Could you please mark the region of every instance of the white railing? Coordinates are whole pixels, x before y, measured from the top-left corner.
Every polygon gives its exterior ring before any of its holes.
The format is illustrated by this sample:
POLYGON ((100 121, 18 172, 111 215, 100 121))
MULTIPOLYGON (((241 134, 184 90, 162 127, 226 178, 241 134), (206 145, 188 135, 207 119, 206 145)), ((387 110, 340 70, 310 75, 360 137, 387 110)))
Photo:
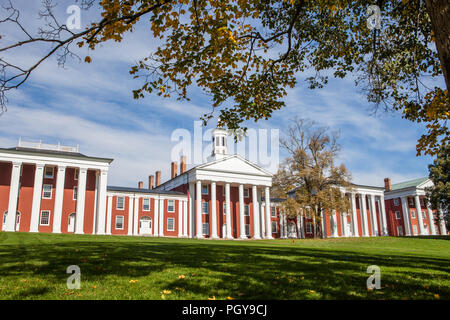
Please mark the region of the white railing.
POLYGON ((23 141, 20 137, 19 140, 18 147, 30 148, 37 149, 48 150, 59 151, 79 153, 79 146, 74 147, 70 146, 64 146, 59 143, 57 145, 53 144, 50 144, 42 143, 42 141, 37 142, 23 141))

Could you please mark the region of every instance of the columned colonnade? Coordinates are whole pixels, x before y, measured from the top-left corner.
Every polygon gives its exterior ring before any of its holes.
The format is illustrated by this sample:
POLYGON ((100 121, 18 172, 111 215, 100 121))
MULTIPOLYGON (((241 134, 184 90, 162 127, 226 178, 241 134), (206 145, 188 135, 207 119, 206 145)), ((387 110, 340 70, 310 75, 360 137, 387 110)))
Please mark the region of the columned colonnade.
POLYGON ((19 193, 20 181, 23 164, 30 164, 35 165, 34 181, 30 227, 30 232, 38 232, 41 206, 45 167, 53 167, 53 179, 56 179, 56 185, 54 195, 54 207, 51 216, 53 220, 52 233, 61 233, 61 225, 66 169, 69 168, 74 168, 79 171, 78 175, 75 234, 83 234, 86 186, 88 169, 95 170, 96 176, 96 191, 95 208, 93 226, 94 233, 103 234, 100 230, 104 230, 105 224, 104 215, 97 213, 106 211, 107 174, 108 169, 104 168, 92 167, 86 165, 72 164, 65 162, 43 162, 39 161, 33 162, 27 161, 13 160, 12 164, 10 188, 9 194, 8 211, 5 222, 3 226, 3 231, 16 231, 16 215, 10 212, 17 212, 19 193))
MULTIPOLYGON (((236 184, 232 184, 238 186, 239 194, 239 219, 235 222, 239 223, 239 228, 240 232, 238 236, 239 239, 249 239, 245 233, 244 187, 248 187, 252 192, 252 211, 249 207, 249 215, 253 215, 253 234, 249 235, 254 239, 272 239, 271 211, 270 210, 270 186, 265 186, 236 184), (262 192, 264 192, 264 205, 262 202, 262 192)), ((198 238, 204 238, 202 223, 202 185, 208 185, 211 193, 211 209, 209 213, 210 217, 211 234, 210 237, 214 239, 219 239, 219 234, 217 227, 217 198, 216 194, 217 190, 217 181, 211 181, 197 180, 189 183, 189 190, 191 205, 192 219, 190 219, 191 225, 191 236, 198 238), (194 231, 194 225, 193 221, 195 221, 195 234, 194 231), (195 211, 194 208, 194 200, 195 202, 195 211)), ((225 189, 225 219, 224 223, 226 227, 225 231, 224 238, 229 239, 234 239, 232 230, 231 207, 231 196, 230 192, 231 186, 231 182, 219 182, 225 189)))

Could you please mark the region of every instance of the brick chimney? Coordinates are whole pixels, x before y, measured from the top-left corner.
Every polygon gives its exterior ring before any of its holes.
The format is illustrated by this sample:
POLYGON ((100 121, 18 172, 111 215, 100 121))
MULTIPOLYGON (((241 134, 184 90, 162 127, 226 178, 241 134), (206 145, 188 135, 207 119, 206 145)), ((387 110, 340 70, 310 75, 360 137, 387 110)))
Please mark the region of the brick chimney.
POLYGON ((177 175, 177 162, 175 161, 174 160, 171 164, 171 179, 175 178, 177 175))
POLYGON ((391 183, 391 182, 390 178, 386 178, 384 179, 385 187, 385 191, 390 191, 392 190, 391 183))
POLYGON ((153 189, 154 185, 154 176, 152 175, 150 176, 149 177, 149 183, 148 181, 149 186, 148 187, 150 190, 153 189))
POLYGON ((184 173, 185 171, 186 173, 186 156, 181 156, 180 161, 180 175, 184 173))
POLYGON ((158 187, 161 183, 161 172, 160 170, 156 171, 155 176, 155 178, 156 182, 155 187, 158 187))
POLYGON ((138 187, 139 189, 143 189, 143 181, 139 181, 138 183, 138 187))

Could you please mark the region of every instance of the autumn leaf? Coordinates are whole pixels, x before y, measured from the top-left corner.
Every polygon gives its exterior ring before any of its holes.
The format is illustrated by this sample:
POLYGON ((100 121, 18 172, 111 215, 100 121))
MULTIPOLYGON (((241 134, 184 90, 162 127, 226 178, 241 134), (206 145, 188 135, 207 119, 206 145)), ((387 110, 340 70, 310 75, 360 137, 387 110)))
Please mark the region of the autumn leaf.
POLYGON ((90 56, 86 56, 84 61, 88 63, 92 62, 91 61, 91 57, 90 56))

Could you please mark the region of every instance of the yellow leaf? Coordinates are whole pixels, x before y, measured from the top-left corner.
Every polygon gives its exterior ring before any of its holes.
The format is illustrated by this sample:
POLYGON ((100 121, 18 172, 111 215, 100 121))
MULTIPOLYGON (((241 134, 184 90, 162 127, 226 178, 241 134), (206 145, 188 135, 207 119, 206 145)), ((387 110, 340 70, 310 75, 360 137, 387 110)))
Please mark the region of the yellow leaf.
POLYGON ((91 62, 91 58, 88 56, 86 56, 84 61, 88 63, 90 63, 91 62))

